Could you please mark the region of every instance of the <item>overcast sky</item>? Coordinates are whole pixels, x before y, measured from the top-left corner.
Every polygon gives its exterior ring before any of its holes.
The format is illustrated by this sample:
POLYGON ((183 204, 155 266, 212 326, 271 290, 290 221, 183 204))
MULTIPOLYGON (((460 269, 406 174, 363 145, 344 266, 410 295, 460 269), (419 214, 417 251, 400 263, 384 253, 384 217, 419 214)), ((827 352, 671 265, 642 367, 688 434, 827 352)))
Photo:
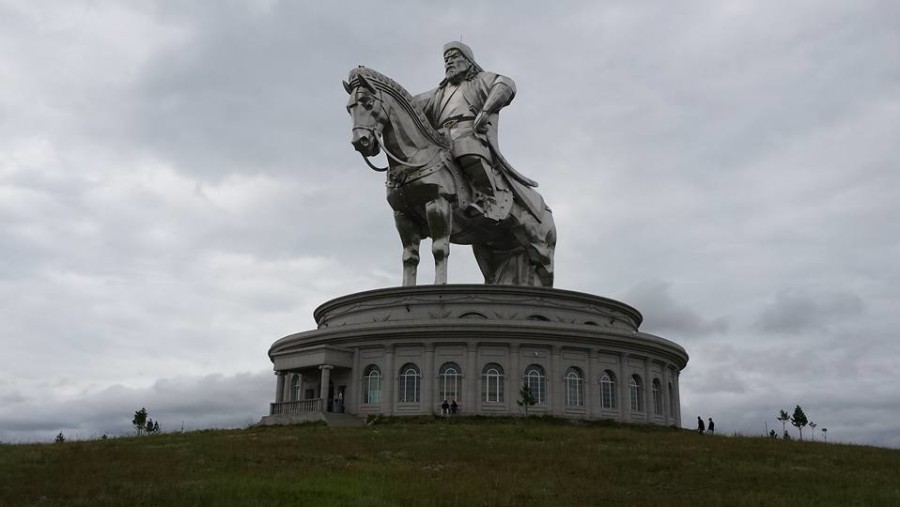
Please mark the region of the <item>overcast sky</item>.
MULTIPOLYGON (((646 319, 641 329, 681 343, 692 358, 680 377, 684 425, 712 416, 721 432, 757 435, 777 426, 776 414, 799 404, 833 441, 900 447, 900 197, 900 2, 868 1, 515 2, 307 2, 251 1, 141 2, 0 0, 0 442, 49 441, 61 430, 71 439, 129 433, 132 414, 143 405, 165 430, 244 426, 259 420, 274 397, 275 378, 266 352, 274 339, 313 327, 312 309, 332 297, 400 283, 400 246, 379 174, 370 171, 350 145, 351 126, 341 81, 360 63, 395 78, 414 94, 434 87, 443 76, 441 46, 462 36, 483 67, 515 79, 519 95, 502 113, 501 145, 517 170, 538 181, 557 223, 556 287, 611 297, 637 307, 646 319)), ((469 248, 456 246, 450 258, 450 283, 482 282, 469 248)), ((420 281, 432 277, 431 257, 424 255, 420 281)))

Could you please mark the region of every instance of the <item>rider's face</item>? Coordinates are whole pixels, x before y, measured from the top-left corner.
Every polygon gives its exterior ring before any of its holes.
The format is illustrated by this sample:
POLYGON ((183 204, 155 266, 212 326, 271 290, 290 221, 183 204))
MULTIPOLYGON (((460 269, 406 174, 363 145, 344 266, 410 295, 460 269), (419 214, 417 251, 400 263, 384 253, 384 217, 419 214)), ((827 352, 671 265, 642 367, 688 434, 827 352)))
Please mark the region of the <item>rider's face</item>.
POLYGON ((444 55, 445 69, 445 73, 447 78, 452 81, 456 81, 462 78, 469 69, 470 63, 461 52, 455 49, 451 49, 444 55))

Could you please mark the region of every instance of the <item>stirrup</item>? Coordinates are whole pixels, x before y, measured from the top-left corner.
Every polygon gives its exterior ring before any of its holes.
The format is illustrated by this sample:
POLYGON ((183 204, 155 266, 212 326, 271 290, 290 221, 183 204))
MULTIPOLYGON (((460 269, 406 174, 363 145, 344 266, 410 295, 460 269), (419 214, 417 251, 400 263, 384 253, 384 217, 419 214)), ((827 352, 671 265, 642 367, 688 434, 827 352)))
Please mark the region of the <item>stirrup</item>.
POLYGON ((486 216, 486 212, 484 208, 474 202, 470 202, 466 208, 465 207, 465 212, 468 216, 473 217, 482 216, 486 216))

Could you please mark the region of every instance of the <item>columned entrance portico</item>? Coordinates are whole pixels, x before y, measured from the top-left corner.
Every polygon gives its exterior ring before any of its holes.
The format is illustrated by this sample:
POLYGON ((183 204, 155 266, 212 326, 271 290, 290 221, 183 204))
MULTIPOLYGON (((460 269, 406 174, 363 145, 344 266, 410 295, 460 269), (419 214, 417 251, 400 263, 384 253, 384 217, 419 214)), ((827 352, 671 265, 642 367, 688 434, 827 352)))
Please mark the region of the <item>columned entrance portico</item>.
POLYGON ((309 347, 300 353, 294 353, 274 358, 275 373, 277 377, 275 402, 271 404, 267 423, 300 422, 322 419, 327 412, 343 412, 345 397, 352 394, 352 373, 354 351, 332 346, 309 347))

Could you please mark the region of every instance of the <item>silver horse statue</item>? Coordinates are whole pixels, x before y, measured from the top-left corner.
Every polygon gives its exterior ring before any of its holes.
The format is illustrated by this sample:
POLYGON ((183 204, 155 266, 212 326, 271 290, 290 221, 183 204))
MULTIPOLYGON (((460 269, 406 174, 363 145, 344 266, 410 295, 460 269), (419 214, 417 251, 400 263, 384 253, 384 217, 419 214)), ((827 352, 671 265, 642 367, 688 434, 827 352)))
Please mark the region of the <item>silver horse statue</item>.
POLYGON ((556 240, 556 231, 551 211, 533 188, 503 174, 497 181, 497 186, 504 198, 505 213, 500 221, 464 213, 474 193, 450 152, 449 141, 431 125, 420 108, 416 107, 410 94, 393 80, 371 69, 360 67, 352 70, 344 87, 350 96, 347 107, 353 121, 352 144, 373 170, 387 172, 387 200, 392 208, 403 248, 403 286, 416 286, 420 242, 423 238, 432 237, 432 251, 435 262, 435 284, 446 284, 450 243, 471 245, 486 284, 498 284, 549 287, 553 285, 553 259, 556 240), (387 155, 388 167, 378 168, 368 160, 382 151, 387 155))

